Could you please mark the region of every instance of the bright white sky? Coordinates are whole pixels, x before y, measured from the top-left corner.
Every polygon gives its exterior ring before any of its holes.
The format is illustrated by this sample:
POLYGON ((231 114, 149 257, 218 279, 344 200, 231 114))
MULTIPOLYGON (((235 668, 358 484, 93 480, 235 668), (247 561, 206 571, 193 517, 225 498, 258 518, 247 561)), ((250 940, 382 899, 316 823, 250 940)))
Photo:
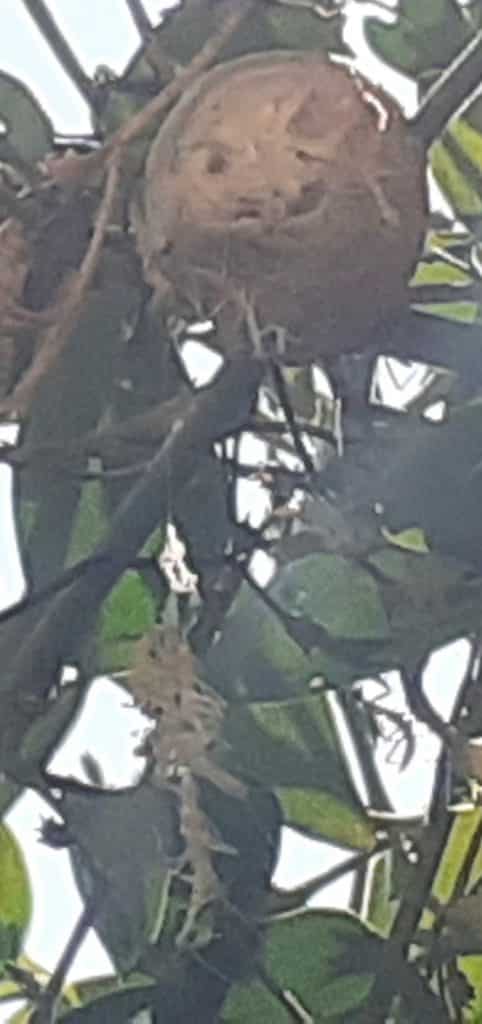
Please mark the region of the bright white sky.
MULTIPOLYGON (((28 943, 28 953, 45 967, 54 967, 80 909, 80 903, 72 882, 67 855, 38 844, 36 831, 43 809, 37 797, 29 796, 18 803, 10 816, 10 823, 25 847, 34 887, 34 915, 28 943)), ((20 78, 34 91, 51 117, 58 132, 68 134, 88 133, 91 128, 87 110, 61 69, 57 67, 43 39, 31 21, 20 0, 2 0, 2 30, 0 38, 0 68, 20 78)), ((124 0, 50 0, 50 7, 70 43, 89 73, 99 64, 106 64, 121 73, 139 42, 124 0)), ((119 766, 123 764, 128 782, 132 747, 135 743, 133 720, 125 711, 124 699, 108 680, 97 685, 80 723, 69 739, 67 753, 61 752, 56 763, 57 770, 76 771, 81 754, 88 748, 100 759, 106 771, 107 780, 119 784, 119 766)), ((285 839, 277 881, 281 884, 295 884, 324 870, 347 855, 333 851, 321 854, 319 844, 294 836, 285 839)), ((351 44, 361 53, 360 65, 377 83, 382 80, 385 87, 394 93, 410 113, 415 107, 415 88, 404 77, 381 66, 364 52, 360 5, 352 1, 353 17, 350 33, 351 44)), ((2 515, 0 519, 0 538, 2 553, 0 569, 0 604, 7 605, 17 597, 22 587, 11 516, 2 515)), ((427 780, 426 793, 420 791, 421 761, 434 756, 434 746, 424 738, 420 754, 404 774, 403 785, 399 785, 401 809, 413 811, 424 807, 429 785, 429 770, 423 770, 427 780)), ((108 971, 108 961, 98 941, 94 935, 83 945, 71 976, 84 977, 108 971)), ((434 673, 439 693, 442 672, 446 691, 454 692, 450 683, 461 676, 460 648, 452 655, 445 654, 443 668, 434 673)), ((324 891, 322 901, 337 906, 346 900, 347 886, 344 880, 324 891)), ((10 508, 10 473, 0 466, 0 507, 10 508)), ((144 0, 144 5, 150 16, 157 22, 163 0, 144 0)), ((394 766, 390 770, 392 780, 400 782, 399 770, 394 766)))

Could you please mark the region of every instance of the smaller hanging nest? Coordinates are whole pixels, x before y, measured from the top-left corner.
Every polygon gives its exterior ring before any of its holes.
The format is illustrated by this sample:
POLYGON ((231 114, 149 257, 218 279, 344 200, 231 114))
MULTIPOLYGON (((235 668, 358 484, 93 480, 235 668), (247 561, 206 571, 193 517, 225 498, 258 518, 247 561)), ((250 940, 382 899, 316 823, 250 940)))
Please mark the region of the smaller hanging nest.
POLYGON ((425 157, 395 103, 349 71, 319 55, 277 52, 244 57, 216 67, 193 86, 164 122, 152 146, 147 160, 142 214, 138 223, 138 240, 147 279, 158 289, 171 285, 178 304, 190 306, 194 315, 215 316, 220 326, 220 344, 233 345, 233 323, 249 322, 252 338, 255 322, 263 329, 276 324, 290 332, 285 357, 293 363, 369 345, 374 327, 407 303, 407 286, 423 238, 426 221, 425 157))

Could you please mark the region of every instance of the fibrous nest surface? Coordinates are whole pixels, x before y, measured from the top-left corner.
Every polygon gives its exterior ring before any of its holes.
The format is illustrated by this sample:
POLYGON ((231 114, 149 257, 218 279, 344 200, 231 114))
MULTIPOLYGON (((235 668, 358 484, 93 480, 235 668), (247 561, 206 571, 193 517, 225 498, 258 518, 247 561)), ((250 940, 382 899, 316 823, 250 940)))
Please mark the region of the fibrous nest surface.
POLYGON ((329 62, 325 57, 286 52, 252 55, 221 65, 201 78, 163 123, 147 160, 143 214, 138 236, 147 276, 154 284, 166 277, 181 300, 191 301, 196 311, 228 318, 251 305, 261 326, 278 323, 299 339, 294 353, 316 355, 361 348, 368 342, 374 326, 406 301, 407 285, 423 236, 426 213, 424 157, 395 104, 353 75, 346 67, 329 62))

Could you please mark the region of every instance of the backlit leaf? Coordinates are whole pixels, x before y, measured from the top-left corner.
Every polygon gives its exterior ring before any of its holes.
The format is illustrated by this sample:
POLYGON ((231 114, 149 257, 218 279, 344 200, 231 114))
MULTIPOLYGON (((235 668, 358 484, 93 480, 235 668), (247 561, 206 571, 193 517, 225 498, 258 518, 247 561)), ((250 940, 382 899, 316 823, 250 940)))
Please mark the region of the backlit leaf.
POLYGON ((139 639, 146 631, 152 628, 156 621, 157 611, 156 602, 152 592, 138 572, 127 571, 105 601, 101 611, 98 646, 99 652, 99 669, 105 672, 123 669, 128 665, 132 643, 139 639))
MULTIPOLYGON (((283 992, 291 993, 296 1003, 315 1021, 332 1018, 343 1020, 346 1013, 363 1005, 370 992, 380 952, 380 941, 355 918, 348 914, 329 911, 306 911, 283 918, 268 929, 265 957, 265 965, 268 974, 283 992)), ((284 1021, 282 1009, 273 996, 268 999, 257 984, 249 986, 235 986, 224 1007, 222 1019, 225 1024, 247 1024, 254 1019, 273 1024, 284 1021), (262 1009, 263 1016, 247 1016, 257 1008, 262 1009)))
POLYGON ((30 920, 32 909, 32 896, 27 867, 20 847, 12 831, 4 823, 0 828, 0 960, 15 959, 20 951, 23 937, 30 920))
MULTIPOLYGON (((4 122, 6 129, 6 137, 15 154, 19 156, 25 163, 34 164, 43 158, 53 145, 53 128, 49 119, 34 96, 26 86, 15 78, 3 72, 0 76, 0 121, 4 122)), ((0 154, 2 148, 0 135, 0 154)))
POLYGON ((279 574, 272 589, 273 595, 290 614, 300 615, 324 627, 333 635, 359 638, 386 639, 389 631, 388 624, 376 583, 371 575, 352 561, 337 555, 317 554, 300 559, 283 569, 279 574))
POLYGON ((249 706, 233 706, 228 708, 225 725, 229 756, 238 771, 247 774, 275 791, 283 809, 286 822, 310 833, 349 847, 370 848, 374 840, 373 827, 363 810, 339 747, 329 712, 324 700, 319 697, 309 697, 304 700, 279 703, 255 703, 249 706))

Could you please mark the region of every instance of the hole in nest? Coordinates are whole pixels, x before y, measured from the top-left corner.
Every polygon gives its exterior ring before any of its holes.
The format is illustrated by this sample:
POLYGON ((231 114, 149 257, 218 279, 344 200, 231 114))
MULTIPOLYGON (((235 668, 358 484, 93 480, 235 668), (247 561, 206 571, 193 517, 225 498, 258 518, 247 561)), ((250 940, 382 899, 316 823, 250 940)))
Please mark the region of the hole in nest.
POLYGON ((261 210, 256 205, 250 205, 249 201, 240 198, 238 207, 234 215, 234 220, 237 221, 244 219, 252 219, 259 220, 261 217, 261 210))
POLYGON ((227 169, 228 161, 225 155, 219 152, 214 152, 209 155, 206 166, 207 173, 215 175, 223 173, 227 169))
POLYGON ((320 182, 315 182, 302 187, 300 196, 289 205, 289 213, 296 216, 312 212, 319 206, 326 192, 325 186, 320 182))
POLYGON ((317 158, 309 153, 302 149, 298 149, 295 154, 296 158, 303 163, 312 163, 317 161, 317 158))

